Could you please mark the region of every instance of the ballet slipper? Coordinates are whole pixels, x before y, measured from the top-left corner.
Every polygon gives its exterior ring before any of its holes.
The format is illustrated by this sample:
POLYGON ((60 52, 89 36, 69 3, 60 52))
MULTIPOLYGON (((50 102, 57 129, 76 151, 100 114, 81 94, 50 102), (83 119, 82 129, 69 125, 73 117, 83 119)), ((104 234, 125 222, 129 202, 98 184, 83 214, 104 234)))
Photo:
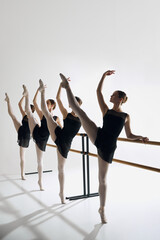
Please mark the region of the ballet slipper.
POLYGON ((40 78, 39 82, 39 86, 38 90, 41 92, 45 90, 46 86, 46 84, 45 86, 43 82, 40 78))
POLYGON ((61 203, 64 204, 66 203, 64 197, 65 196, 61 193, 59 193, 59 196, 61 200, 61 203))
POLYGON ((28 93, 27 89, 25 85, 22 85, 22 86, 24 90, 22 94, 24 97, 28 95, 28 93))
POLYGON ((24 176, 21 177, 22 180, 26 180, 24 176))
POLYGON ((8 102, 9 102, 9 98, 6 92, 5 95, 5 101, 8 102))
POLYGON ((60 72, 60 76, 62 80, 61 86, 64 88, 68 88, 69 84, 67 78, 61 73, 60 72))
POLYGON ((44 191, 44 188, 43 190, 42 185, 40 181, 38 181, 38 184, 40 188, 40 191, 44 191))
POLYGON ((100 207, 98 211, 99 212, 101 219, 102 224, 106 224, 107 222, 106 215, 105 217, 104 209, 103 211, 100 207))

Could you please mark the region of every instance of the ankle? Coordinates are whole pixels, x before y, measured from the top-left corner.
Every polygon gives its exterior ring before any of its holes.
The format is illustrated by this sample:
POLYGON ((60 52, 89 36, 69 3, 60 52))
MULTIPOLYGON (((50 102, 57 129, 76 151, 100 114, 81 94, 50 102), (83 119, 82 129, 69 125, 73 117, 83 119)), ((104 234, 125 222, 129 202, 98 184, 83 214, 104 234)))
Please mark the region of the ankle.
POLYGON ((99 211, 104 212, 105 212, 105 207, 101 207, 100 206, 99 211))

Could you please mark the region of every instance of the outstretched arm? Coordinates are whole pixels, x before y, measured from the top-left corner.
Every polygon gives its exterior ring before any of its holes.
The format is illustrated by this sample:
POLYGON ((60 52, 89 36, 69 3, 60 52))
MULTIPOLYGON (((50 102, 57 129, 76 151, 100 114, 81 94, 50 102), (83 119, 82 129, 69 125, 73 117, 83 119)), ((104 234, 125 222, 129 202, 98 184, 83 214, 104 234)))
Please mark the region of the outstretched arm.
POLYGON ((20 100, 18 104, 20 111, 23 117, 26 115, 26 114, 22 106, 22 103, 24 99, 24 95, 20 100))
POLYGON ((63 120, 64 119, 66 118, 68 113, 66 109, 63 105, 61 99, 61 87, 62 89, 61 83, 60 83, 58 91, 56 97, 57 102, 60 110, 63 116, 63 120))
POLYGON ((135 135, 131 132, 130 123, 130 117, 128 114, 127 119, 125 125, 125 130, 127 138, 134 140, 141 140, 145 143, 146 142, 150 140, 146 137, 141 136, 139 135, 135 135))
POLYGON ((40 119, 41 120, 43 116, 43 114, 39 107, 37 103, 37 96, 39 91, 39 87, 36 92, 33 100, 33 104, 38 115, 40 119))
POLYGON ((104 98, 102 92, 103 83, 106 76, 109 76, 115 73, 115 71, 113 70, 109 70, 107 71, 103 74, 101 79, 98 85, 97 90, 97 95, 98 101, 101 111, 103 115, 103 117, 108 110, 108 107, 104 100, 104 98))

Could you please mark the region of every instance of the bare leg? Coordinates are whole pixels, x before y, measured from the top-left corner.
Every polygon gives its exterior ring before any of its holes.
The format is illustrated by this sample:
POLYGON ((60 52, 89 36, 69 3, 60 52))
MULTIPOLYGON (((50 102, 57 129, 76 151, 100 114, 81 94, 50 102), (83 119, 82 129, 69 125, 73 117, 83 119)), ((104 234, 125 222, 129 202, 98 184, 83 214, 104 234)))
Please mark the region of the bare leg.
POLYGON ((48 110, 46 105, 45 96, 45 87, 42 81, 43 80, 39 80, 40 85, 39 90, 41 93, 41 108, 44 115, 47 121, 47 125, 52 139, 54 142, 56 139, 55 130, 57 126, 57 124, 53 119, 52 115, 51 114, 48 110))
POLYGON ((88 116, 86 114, 80 107, 73 94, 70 87, 68 82, 66 78, 61 74, 60 75, 63 83, 62 88, 63 86, 66 90, 69 103, 70 106, 74 112, 80 119, 81 123, 83 127, 93 144, 94 144, 96 139, 98 128, 94 122, 90 120, 88 116))
POLYGON ((110 164, 106 162, 98 155, 99 172, 99 188, 100 204, 99 212, 100 214, 102 223, 107 223, 107 221, 105 215, 105 211, 106 195, 107 187, 106 178, 108 170, 109 165, 110 164))
POLYGON ((37 124, 37 123, 34 118, 33 114, 32 114, 29 102, 29 96, 28 91, 25 85, 23 85, 23 89, 24 89, 23 95, 25 98, 25 110, 27 114, 29 125, 30 131, 32 134, 35 127, 37 124))
POLYGON ((25 156, 25 151, 26 149, 20 146, 20 162, 21 172, 21 176, 22 180, 25 180, 24 174, 24 170, 25 156))
POLYGON ((64 165, 66 161, 66 160, 59 152, 57 148, 58 163, 58 175, 60 187, 60 191, 59 194, 61 201, 62 204, 65 204, 64 191, 64 165))
MULTIPOLYGON (((93 144, 95 143, 96 138, 98 129, 94 122, 91 121, 80 107, 75 98, 71 90, 68 82, 64 75, 60 74, 60 76, 62 80, 62 88, 63 86, 66 90, 69 103, 69 104, 73 111, 77 114, 81 121, 83 127, 93 144)), ((106 220, 104 211, 106 199, 106 191, 107 187, 106 182, 106 177, 108 169, 109 164, 102 159, 98 155, 99 169, 99 185, 100 205, 99 212, 100 214, 102 223, 106 223, 107 222, 106 220)))
POLYGON ((38 169, 37 167, 38 173, 38 183, 41 191, 45 191, 44 190, 42 186, 42 181, 43 167, 43 158, 42 160, 43 155, 43 151, 40 150, 36 144, 35 143, 37 155, 37 159, 38 169))
POLYGON ((5 94, 6 98, 5 96, 5 101, 7 102, 8 112, 13 121, 16 131, 18 132, 18 130, 21 125, 21 124, 17 119, 13 112, 10 102, 10 100, 6 92, 5 94))

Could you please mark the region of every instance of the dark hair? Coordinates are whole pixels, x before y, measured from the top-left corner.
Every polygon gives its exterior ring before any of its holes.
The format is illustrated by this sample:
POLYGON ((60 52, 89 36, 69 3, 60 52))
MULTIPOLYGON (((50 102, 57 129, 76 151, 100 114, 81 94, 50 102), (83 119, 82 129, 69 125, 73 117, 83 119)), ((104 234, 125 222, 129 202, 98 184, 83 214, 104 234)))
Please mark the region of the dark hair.
POLYGON ((32 111, 33 114, 35 110, 35 108, 33 104, 30 104, 30 107, 32 111))
POLYGON ((82 104, 82 101, 79 97, 75 96, 75 98, 80 105, 82 104))
POLYGON ((46 101, 50 101, 51 105, 53 105, 53 111, 56 107, 56 103, 53 99, 49 99, 46 101))
POLYGON ((122 98, 123 99, 122 104, 126 102, 128 98, 125 92, 119 90, 117 91, 118 93, 119 98, 122 98))

